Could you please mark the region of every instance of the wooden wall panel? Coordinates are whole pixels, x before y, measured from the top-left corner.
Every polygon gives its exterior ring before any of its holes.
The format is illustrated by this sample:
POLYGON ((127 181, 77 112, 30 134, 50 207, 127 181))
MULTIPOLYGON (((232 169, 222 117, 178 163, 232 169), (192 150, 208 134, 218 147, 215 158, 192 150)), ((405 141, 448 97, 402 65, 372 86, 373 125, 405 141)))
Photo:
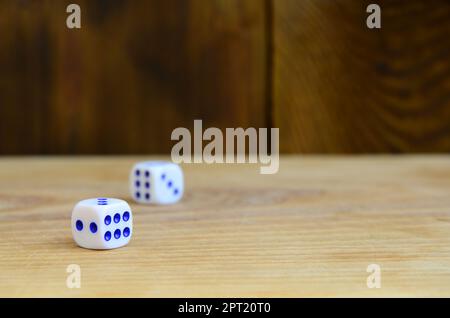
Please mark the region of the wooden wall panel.
POLYGON ((382 30, 371 30, 366 27, 366 7, 371 1, 349 0, 318 1, 312 0, 275 0, 273 4, 274 13, 273 22, 274 29, 273 106, 274 124, 280 128, 281 150, 287 152, 337 153, 358 152, 411 152, 450 151, 450 2, 445 0, 428 1, 418 0, 404 1, 396 0, 375 2, 382 6, 382 30))
POLYGON ((49 112, 51 94, 49 94, 52 80, 50 74, 52 54, 51 48, 51 35, 46 24, 47 13, 44 7, 35 2, 25 3, 21 1, 12 1, 2 0, 0 4, 0 153, 35 153, 40 151, 45 137, 45 117, 49 112))
POLYGON ((364 152, 442 152, 450 149, 450 2, 442 0, 379 1, 383 9, 381 30, 370 30, 365 27, 366 7, 371 1, 347 0, 320 1, 306 0, 149 0, 81 0, 83 26, 82 30, 67 30, 65 8, 71 1, 64 0, 20 1, 0 0, 0 154, 145 153, 166 153, 171 149, 170 133, 177 126, 191 127, 194 119, 203 119, 206 126, 229 127, 247 126, 264 127, 272 125, 280 128, 281 150, 285 152, 329 153, 364 152))
POLYGON ((167 153, 171 148, 170 134, 175 127, 193 127, 193 119, 203 119, 204 126, 229 127, 248 126, 265 127, 267 122, 266 87, 266 6, 263 0, 190 0, 136 0, 130 1, 116 0, 76 1, 82 8, 82 30, 70 30, 65 27, 65 7, 73 1, 50 0, 44 1, 7 1, 0 1, 0 154, 58 153, 167 153))

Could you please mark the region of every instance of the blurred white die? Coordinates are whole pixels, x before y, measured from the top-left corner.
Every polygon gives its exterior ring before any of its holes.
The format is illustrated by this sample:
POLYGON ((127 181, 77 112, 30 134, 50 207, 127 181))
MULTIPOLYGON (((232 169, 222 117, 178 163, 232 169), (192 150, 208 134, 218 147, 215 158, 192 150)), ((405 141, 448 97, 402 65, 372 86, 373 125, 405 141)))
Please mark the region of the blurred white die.
POLYGON ((171 204, 177 202, 182 198, 184 190, 184 181, 182 169, 179 165, 170 162, 156 161, 148 161, 135 164, 131 171, 129 181, 130 192, 132 196, 138 203, 149 204, 171 204))
POLYGON ((111 198, 95 198, 81 201, 77 203, 72 212, 71 224, 73 237, 76 243, 82 247, 92 249, 111 249, 121 247, 129 243, 133 229, 133 221, 131 209, 127 202, 123 200, 111 198))

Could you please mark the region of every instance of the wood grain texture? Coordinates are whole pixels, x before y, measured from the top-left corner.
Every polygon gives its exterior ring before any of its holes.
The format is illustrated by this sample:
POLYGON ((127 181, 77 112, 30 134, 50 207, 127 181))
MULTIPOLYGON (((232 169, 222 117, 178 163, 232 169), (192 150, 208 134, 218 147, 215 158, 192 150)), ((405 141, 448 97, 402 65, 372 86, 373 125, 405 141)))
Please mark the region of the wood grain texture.
POLYGON ((56 158, 0 158, 0 296, 87 296, 213 297, 264 296, 450 296, 450 161, 448 156, 371 157, 281 157, 281 171, 275 175, 259 175, 257 167, 249 165, 184 165, 187 186, 186 197, 177 205, 152 207, 131 204, 134 215, 134 235, 129 245, 121 249, 106 251, 93 251, 78 248, 71 239, 70 220, 71 209, 77 201, 88 197, 109 196, 130 200, 127 190, 128 172, 134 162, 143 158, 130 157, 56 158), (382 272, 382 286, 379 290, 366 288, 367 266, 372 263, 380 264, 382 272), (66 267, 70 264, 81 265, 81 289, 66 289, 66 267))
POLYGON ((320 1, 273 0, 274 59, 273 76, 274 98, 273 113, 275 126, 280 127, 281 142, 280 147, 285 152, 341 153, 354 152, 426 152, 450 150, 450 40, 450 4, 447 0, 377 1, 382 9, 382 30, 371 30, 366 27, 366 7, 371 1, 348 0, 320 1))
POLYGON ((224 127, 264 127, 267 120, 265 97, 266 79, 266 15, 264 2, 257 0, 240 1, 236 0, 189 1, 179 0, 139 0, 129 1, 117 0, 77 1, 82 10, 82 30, 70 30, 66 28, 66 6, 73 1, 59 0, 25 1, 0 1, 0 90, 0 154, 153 153, 168 152, 171 148, 170 134, 175 127, 193 127, 193 119, 202 119, 205 126, 224 127))

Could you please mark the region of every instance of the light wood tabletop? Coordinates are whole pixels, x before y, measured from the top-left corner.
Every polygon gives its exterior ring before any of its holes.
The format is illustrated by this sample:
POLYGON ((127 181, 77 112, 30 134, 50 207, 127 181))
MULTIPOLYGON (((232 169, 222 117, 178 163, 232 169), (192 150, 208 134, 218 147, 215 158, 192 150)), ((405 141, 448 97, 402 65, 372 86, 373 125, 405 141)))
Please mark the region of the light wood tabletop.
POLYGON ((186 193, 181 203, 168 206, 146 206, 135 204, 128 193, 128 174, 134 162, 154 157, 5 157, 0 159, 0 297, 40 296, 85 297, 122 296, 129 297, 259 297, 360 296, 365 297, 396 296, 450 296, 450 156, 353 156, 349 157, 285 156, 281 158, 279 174, 261 176, 258 165, 221 165, 189 164, 183 165, 186 181, 186 193), (131 204, 134 218, 134 233, 129 245, 115 250, 97 251, 77 247, 72 238, 70 224, 71 209, 80 200, 99 196, 123 198, 131 204), (81 270, 81 288, 67 288, 67 266, 77 263, 81 270), (368 267, 371 263, 380 267, 381 288, 367 288, 368 267))

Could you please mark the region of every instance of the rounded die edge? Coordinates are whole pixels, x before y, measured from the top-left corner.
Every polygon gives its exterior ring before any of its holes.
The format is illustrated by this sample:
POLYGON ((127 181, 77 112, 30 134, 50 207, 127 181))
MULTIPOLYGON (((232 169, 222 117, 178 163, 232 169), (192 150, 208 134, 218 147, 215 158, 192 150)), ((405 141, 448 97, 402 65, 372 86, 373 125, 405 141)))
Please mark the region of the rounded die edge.
MULTIPOLYGON (((102 246, 96 246, 94 247, 83 244, 76 241, 75 241, 78 246, 85 249, 92 250, 102 251, 105 250, 110 250, 120 248, 127 246, 130 242, 131 235, 125 240, 121 241, 119 245, 114 245, 114 242, 110 244, 106 244, 102 246)), ((111 239, 109 242, 110 242, 113 240, 111 239)))

